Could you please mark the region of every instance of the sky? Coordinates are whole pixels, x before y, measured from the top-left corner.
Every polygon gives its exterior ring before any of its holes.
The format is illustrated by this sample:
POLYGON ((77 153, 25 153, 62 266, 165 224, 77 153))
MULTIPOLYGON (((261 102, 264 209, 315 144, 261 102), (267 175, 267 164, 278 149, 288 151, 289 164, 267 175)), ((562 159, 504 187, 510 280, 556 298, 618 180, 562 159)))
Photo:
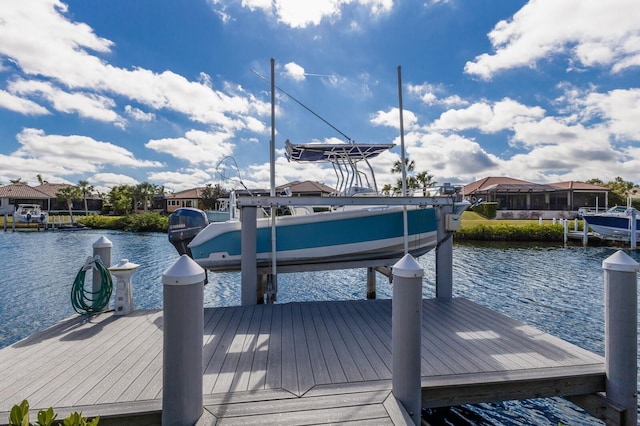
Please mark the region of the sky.
POLYGON ((288 162, 284 155, 285 139, 295 143, 393 143, 397 146, 372 161, 378 184, 393 183, 399 178, 390 171, 401 155, 401 141, 417 172, 428 171, 438 183, 466 184, 488 176, 506 176, 538 183, 621 179, 640 184, 640 3, 636 0, 229 0, 112 0, 108 1, 0 0, 0 185, 16 179, 37 186, 38 176, 51 183, 77 183, 84 179, 103 193, 117 185, 150 182, 173 192, 217 182, 232 190, 242 181, 247 187, 270 187, 271 99, 271 59, 275 65, 275 184, 311 179, 332 186, 337 181, 333 169, 316 164, 288 162), (401 98, 404 136, 400 132, 401 98))

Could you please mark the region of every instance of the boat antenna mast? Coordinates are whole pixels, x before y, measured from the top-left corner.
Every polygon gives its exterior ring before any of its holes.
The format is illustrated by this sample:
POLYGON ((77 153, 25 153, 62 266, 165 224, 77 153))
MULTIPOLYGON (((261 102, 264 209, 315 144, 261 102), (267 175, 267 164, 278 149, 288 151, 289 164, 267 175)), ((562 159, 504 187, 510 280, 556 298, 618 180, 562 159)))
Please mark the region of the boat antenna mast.
MULTIPOLYGON (((346 139, 348 143, 353 143, 356 142, 347 135, 317 113, 308 107, 306 105, 284 90, 276 85, 275 84, 274 88, 281 92, 304 108, 330 127, 341 135, 346 139)), ((251 69, 251 72, 266 82, 271 82, 267 78, 263 76, 255 70, 251 69)))

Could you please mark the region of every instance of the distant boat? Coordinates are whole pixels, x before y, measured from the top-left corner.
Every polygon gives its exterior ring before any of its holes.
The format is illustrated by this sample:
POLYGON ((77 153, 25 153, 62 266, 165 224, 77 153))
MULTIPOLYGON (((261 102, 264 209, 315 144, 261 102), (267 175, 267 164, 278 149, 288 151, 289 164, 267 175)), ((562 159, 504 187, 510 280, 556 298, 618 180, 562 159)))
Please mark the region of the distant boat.
POLYGON ((640 214, 637 209, 629 206, 615 206, 603 213, 583 214, 583 218, 593 231, 606 238, 620 240, 629 241, 631 234, 631 216, 635 214, 636 222, 636 237, 640 238, 640 214))
POLYGON ((36 204, 19 204, 13 214, 13 217, 16 222, 23 223, 47 223, 48 219, 48 213, 42 210, 40 205, 36 204))
MULTIPOLYGON (((313 265, 317 270, 351 262, 367 262, 378 265, 389 265, 404 255, 403 205, 386 205, 382 206, 343 207, 323 212, 316 212, 310 207, 296 207, 291 209, 291 215, 278 216, 276 220, 276 262, 278 266, 313 265)), ((241 261, 241 224, 239 220, 209 223, 206 213, 200 210, 183 208, 178 210, 169 217, 169 239, 181 255, 187 253, 203 268, 214 271, 239 271, 241 261)), ((369 167, 371 176, 373 172, 368 160, 391 148, 393 144, 292 144, 287 141, 287 156, 291 161, 330 162, 337 171, 339 192, 344 196, 357 196, 378 195, 374 182, 373 189, 362 170, 358 169, 358 163, 364 161, 369 167)), ((434 206, 414 206, 407 206, 408 250, 415 257, 425 254, 437 245, 438 221, 434 206)), ((272 258, 271 217, 257 218, 257 266, 268 266, 272 258)), ((455 213, 459 214, 470 205, 466 200, 454 203, 455 213)))

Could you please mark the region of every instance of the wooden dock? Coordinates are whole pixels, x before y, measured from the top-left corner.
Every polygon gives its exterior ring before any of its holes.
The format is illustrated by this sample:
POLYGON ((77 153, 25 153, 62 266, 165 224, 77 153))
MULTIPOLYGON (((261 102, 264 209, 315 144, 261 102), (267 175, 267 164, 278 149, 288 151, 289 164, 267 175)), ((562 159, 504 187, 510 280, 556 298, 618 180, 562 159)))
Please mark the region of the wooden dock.
MULTIPOLYGON (((391 394, 391 300, 310 302, 205 309, 203 383, 205 414, 201 424, 318 424, 350 421, 356 424, 406 424, 408 416, 391 394)), ((160 424, 162 403, 163 311, 137 311, 124 317, 106 313, 90 319, 75 316, 0 351, 0 423, 6 422, 11 405, 27 399, 32 409, 52 407, 62 416, 71 411, 82 411, 85 416, 102 416, 101 424, 121 424, 126 417, 133 424, 160 424)), ((487 401, 593 394, 605 390, 604 358, 467 300, 455 298, 453 300, 427 299, 423 301, 422 351, 422 407, 448 406, 487 401)))

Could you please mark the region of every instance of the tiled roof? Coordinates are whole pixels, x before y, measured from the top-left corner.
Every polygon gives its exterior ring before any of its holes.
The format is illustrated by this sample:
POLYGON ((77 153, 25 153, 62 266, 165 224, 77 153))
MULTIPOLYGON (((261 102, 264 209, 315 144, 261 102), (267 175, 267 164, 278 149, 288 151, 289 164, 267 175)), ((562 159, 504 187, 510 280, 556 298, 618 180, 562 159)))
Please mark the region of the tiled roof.
POLYGON ((484 190, 491 186, 498 185, 536 185, 529 182, 521 180, 511 178, 507 177, 487 177, 482 179, 464 186, 463 190, 465 195, 484 190))
POLYGON ((550 185, 554 186, 561 189, 583 190, 598 191, 610 191, 610 188, 598 185, 587 183, 575 181, 562 181, 564 182, 551 183, 550 185))
POLYGON ((7 198, 30 199, 47 199, 51 198, 49 195, 34 188, 26 184, 20 183, 12 184, 0 187, 0 198, 7 198))
POLYGON ((45 183, 35 187, 34 188, 46 194, 51 198, 57 198, 57 194, 60 190, 64 188, 73 185, 67 184, 59 184, 45 183))

